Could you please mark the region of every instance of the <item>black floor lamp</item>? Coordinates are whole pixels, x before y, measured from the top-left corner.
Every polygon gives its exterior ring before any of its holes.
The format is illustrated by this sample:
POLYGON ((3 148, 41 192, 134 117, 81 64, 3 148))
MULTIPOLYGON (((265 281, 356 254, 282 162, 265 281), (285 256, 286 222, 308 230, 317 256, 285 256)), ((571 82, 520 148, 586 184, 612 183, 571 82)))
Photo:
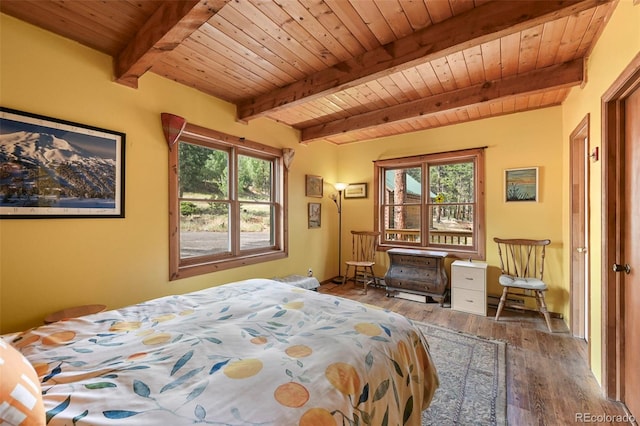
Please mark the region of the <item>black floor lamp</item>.
POLYGON ((343 284, 343 278, 341 274, 341 266, 342 262, 341 255, 341 248, 342 244, 341 239, 341 232, 342 198, 342 192, 346 189, 347 185, 346 183, 335 183, 334 186, 338 193, 337 195, 333 194, 332 198, 335 203, 337 207, 339 219, 338 241, 338 269, 339 273, 337 277, 333 278, 333 283, 343 284))

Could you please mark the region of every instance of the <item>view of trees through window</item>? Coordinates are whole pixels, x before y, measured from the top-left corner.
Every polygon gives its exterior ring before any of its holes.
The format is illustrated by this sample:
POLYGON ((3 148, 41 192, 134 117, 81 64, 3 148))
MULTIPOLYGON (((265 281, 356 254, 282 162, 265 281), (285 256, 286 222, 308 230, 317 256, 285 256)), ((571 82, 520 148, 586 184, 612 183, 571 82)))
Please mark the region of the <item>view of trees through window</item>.
POLYGON ((414 166, 388 167, 384 169, 385 195, 383 202, 384 240, 390 242, 401 242, 414 243, 424 246, 436 245, 455 246, 472 246, 476 203, 475 170, 473 158, 458 162, 438 163, 425 163, 414 166), (427 176, 422 176, 425 169, 427 176), (428 222, 423 226, 423 220, 428 222), (426 215, 422 214, 426 208, 426 215))
POLYGON ((183 142, 179 142, 179 179, 178 194, 180 210, 180 257, 184 258, 229 253, 233 252, 234 235, 239 235, 239 250, 247 250, 272 246, 274 242, 273 226, 275 207, 273 197, 273 161, 244 154, 236 154, 235 149, 224 147, 214 148, 183 142))
POLYGON ((429 184, 430 192, 429 207, 430 211, 429 218, 429 234, 431 243, 472 246, 474 210, 475 206, 474 163, 468 161, 459 163, 429 166, 429 184))
POLYGON ((387 240, 405 241, 417 243, 421 242, 420 230, 421 226, 422 198, 421 167, 405 168, 387 169, 385 173, 386 189, 385 193, 386 197, 385 204, 389 205, 385 211, 385 232, 387 240))

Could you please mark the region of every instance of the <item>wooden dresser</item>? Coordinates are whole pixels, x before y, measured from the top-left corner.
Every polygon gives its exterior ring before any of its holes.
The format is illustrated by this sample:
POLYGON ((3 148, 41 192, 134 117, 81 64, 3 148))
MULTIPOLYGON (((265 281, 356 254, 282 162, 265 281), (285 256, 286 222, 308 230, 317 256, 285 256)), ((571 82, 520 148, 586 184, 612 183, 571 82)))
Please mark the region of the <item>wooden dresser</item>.
POLYGON ((445 269, 444 260, 449 253, 444 252, 410 249, 389 249, 388 253, 390 264, 384 278, 386 286, 387 296, 396 291, 404 292, 428 296, 439 302, 442 307, 449 290, 449 284, 447 274, 445 269))

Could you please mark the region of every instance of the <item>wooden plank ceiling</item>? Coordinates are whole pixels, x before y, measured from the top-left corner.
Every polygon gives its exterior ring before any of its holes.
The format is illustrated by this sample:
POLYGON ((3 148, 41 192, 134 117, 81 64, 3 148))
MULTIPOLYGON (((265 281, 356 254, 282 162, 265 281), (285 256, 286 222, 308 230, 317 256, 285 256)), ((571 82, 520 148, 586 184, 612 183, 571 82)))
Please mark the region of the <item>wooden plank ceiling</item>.
POLYGON ((584 63, 617 2, 602 0, 245 0, 160 1, 142 0, 1 0, 0 11, 110 55, 114 58, 114 80, 137 89, 138 79, 149 71, 235 104, 239 121, 267 117, 300 129, 302 143, 320 140, 343 144, 557 105, 567 97, 570 88, 586 80, 584 63))

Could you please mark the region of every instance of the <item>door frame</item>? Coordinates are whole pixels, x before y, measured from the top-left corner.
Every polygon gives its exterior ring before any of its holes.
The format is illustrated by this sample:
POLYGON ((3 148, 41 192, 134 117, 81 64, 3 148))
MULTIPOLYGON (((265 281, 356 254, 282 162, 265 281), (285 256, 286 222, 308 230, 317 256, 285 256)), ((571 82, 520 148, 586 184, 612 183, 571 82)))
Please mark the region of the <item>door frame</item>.
POLYGON ((602 97, 602 245, 601 281, 602 285, 602 387, 606 397, 618 400, 624 400, 624 321, 625 315, 624 311, 621 274, 612 271, 612 265, 621 261, 623 246, 624 225, 623 220, 625 200, 624 178, 625 174, 624 140, 625 136, 624 107, 624 99, 636 89, 640 88, 640 52, 633 59, 602 97))
MULTIPOLYGON (((574 269, 574 261, 570 260, 570 311, 571 315, 570 326, 572 336, 583 338, 590 345, 590 259, 589 204, 589 179, 590 173, 588 163, 588 154, 590 139, 590 117, 588 113, 576 127, 571 134, 569 139, 570 147, 570 161, 573 168, 574 161, 578 160, 583 162, 581 182, 575 182, 573 172, 570 176, 570 240, 571 260, 575 254, 574 240, 575 240, 573 207, 575 202, 580 201, 584 209, 581 219, 580 217, 583 242, 582 247, 587 247, 587 253, 583 256, 585 268, 581 273, 585 276, 581 288, 575 288, 574 277, 579 273, 574 269), (581 200, 575 200, 573 186, 579 183, 582 190, 581 200), (579 149, 575 146, 580 143, 579 149)), ((587 351, 590 361, 590 350, 587 351)))

